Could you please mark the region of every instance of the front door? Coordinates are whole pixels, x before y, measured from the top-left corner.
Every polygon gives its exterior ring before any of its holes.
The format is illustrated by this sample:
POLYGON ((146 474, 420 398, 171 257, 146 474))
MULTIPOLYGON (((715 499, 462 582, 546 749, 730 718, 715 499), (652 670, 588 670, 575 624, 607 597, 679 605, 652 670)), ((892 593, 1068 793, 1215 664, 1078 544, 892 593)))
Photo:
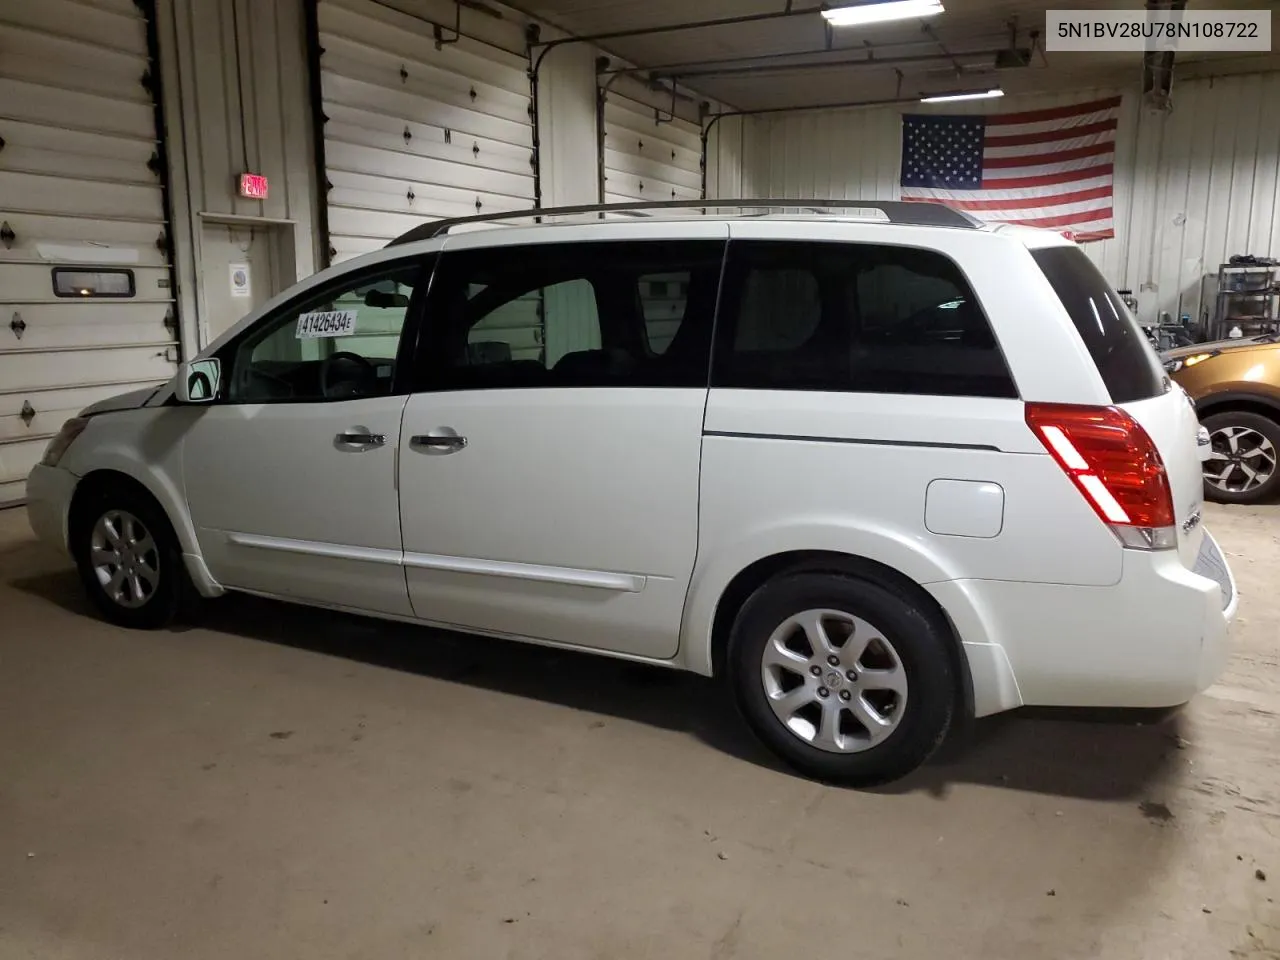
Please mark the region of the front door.
POLYGON ((435 623, 658 658, 675 655, 683 605, 696 554, 699 466, 712 322, 723 250, 723 228, 699 227, 703 239, 674 242, 547 244, 445 252, 433 285, 401 437, 401 493, 405 572, 415 615, 435 623))
POLYGON ((212 575, 225 586, 282 597, 388 614, 411 615, 403 576, 396 466, 402 414, 407 399, 398 375, 397 357, 430 267, 420 260, 398 260, 311 291, 260 321, 221 351, 222 377, 219 400, 202 410, 184 438, 183 463, 187 497, 201 550, 212 575))

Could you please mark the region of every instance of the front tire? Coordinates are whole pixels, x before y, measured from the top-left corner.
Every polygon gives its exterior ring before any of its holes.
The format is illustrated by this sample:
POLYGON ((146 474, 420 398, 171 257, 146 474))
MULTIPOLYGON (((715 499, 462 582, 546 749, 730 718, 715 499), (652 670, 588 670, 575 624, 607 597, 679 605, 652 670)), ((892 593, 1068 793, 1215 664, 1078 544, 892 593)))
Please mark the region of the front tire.
POLYGON ((1211 457, 1204 465, 1204 498, 1220 503, 1251 504, 1272 500, 1280 491, 1280 470, 1276 459, 1280 456, 1280 424, 1264 415, 1247 411, 1225 411, 1207 416, 1202 423, 1210 435, 1211 457))
POLYGON ((948 635, 934 614, 925 612, 908 597, 869 580, 838 574, 803 572, 782 575, 759 588, 744 605, 735 620, 729 641, 728 666, 738 705, 751 729, 770 750, 799 772, 819 780, 853 786, 870 786, 894 781, 921 766, 945 739, 957 701, 957 684, 948 635))
POLYGON ((171 624, 177 617, 183 598, 189 594, 188 579, 177 537, 163 511, 149 495, 124 485, 112 485, 91 495, 92 499, 79 507, 72 535, 72 551, 82 584, 98 611, 111 623, 135 629, 157 629, 171 624))

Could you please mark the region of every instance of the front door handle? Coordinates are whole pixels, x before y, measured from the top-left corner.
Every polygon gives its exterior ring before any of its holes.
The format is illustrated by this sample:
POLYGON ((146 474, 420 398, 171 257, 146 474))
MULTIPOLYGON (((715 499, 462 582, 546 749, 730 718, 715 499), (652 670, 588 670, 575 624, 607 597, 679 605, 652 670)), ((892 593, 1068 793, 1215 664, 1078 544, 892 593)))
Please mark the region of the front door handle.
POLYGON ((386 445, 386 435, 366 432, 351 431, 338 434, 335 439, 338 444, 346 446, 372 447, 386 445))
POLYGON ((412 436, 410 440, 411 446, 417 448, 423 448, 430 453, 450 453, 459 451, 467 446, 467 437, 459 435, 450 428, 438 428, 429 434, 412 436))

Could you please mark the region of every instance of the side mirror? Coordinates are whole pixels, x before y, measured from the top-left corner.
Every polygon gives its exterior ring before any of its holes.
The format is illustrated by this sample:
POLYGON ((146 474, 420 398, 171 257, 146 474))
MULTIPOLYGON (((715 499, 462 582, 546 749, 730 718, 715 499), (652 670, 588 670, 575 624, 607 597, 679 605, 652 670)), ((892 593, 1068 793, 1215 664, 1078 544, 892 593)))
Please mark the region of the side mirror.
POLYGON ((177 400, 184 404, 211 403, 218 395, 220 384, 220 360, 215 358, 185 362, 179 366, 175 391, 177 400))

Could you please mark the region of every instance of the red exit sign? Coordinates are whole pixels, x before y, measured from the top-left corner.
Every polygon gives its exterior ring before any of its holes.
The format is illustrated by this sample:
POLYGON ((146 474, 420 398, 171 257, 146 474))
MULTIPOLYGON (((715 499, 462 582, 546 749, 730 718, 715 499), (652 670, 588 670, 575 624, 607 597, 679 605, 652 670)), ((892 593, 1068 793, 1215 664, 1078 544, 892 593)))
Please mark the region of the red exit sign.
POLYGON ((239 179, 239 196, 249 199, 264 200, 268 198, 268 181, 266 176, 252 173, 242 173, 239 179))

